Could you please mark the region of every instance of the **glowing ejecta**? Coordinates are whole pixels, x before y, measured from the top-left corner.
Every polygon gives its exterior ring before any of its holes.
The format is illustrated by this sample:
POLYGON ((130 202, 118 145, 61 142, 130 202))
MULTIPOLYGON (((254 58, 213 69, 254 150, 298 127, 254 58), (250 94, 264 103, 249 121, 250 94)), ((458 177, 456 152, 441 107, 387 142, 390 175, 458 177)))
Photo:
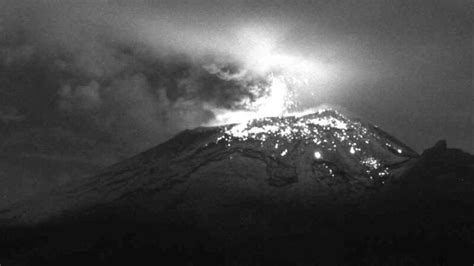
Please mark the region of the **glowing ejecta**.
POLYGON ((355 150, 354 147, 351 147, 350 149, 350 153, 353 154, 355 154, 355 150))
POLYGON ((317 150, 314 154, 314 157, 317 159, 321 159, 322 157, 321 153, 318 151, 317 150))

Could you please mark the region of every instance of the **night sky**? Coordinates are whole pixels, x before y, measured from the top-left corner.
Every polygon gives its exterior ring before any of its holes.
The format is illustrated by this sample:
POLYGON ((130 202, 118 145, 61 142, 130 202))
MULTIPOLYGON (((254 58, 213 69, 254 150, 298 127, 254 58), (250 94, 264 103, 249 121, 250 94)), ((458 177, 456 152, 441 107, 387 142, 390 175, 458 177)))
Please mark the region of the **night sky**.
POLYGON ((450 146, 474 153, 474 90, 472 84, 472 22, 469 1, 438 0, 398 1, 172 1, 0 1, 0 194, 5 202, 67 182, 155 146, 183 129, 229 122, 241 112, 279 115, 279 111, 302 111, 323 105, 333 107, 377 125, 420 152, 440 139, 447 139, 450 146), (272 93, 272 77, 285 77, 284 90, 291 93, 291 104, 284 108, 264 109, 272 93))

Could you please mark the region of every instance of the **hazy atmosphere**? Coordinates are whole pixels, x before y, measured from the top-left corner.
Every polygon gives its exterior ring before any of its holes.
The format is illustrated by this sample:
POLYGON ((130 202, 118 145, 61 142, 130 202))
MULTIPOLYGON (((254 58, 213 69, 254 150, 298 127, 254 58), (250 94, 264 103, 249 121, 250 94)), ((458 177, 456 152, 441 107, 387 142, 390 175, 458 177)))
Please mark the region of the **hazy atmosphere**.
POLYGON ((153 1, 0 1, 0 194, 6 202, 30 193, 43 190, 87 174, 155 146, 183 129, 241 121, 242 117, 277 116, 327 105, 377 125, 420 152, 440 139, 447 139, 448 145, 470 152, 474 152, 474 92, 472 86, 472 22, 469 1, 153 1))

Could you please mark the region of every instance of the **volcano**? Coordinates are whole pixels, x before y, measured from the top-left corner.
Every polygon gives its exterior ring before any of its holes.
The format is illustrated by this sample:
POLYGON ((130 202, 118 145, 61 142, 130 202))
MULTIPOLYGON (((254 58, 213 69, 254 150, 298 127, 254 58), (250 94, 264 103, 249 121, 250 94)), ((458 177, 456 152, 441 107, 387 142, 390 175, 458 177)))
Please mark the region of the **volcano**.
POLYGON ((239 124, 200 128, 183 131, 165 143, 106 169, 94 176, 59 187, 52 191, 12 205, 0 212, 1 240, 0 263, 31 264, 134 264, 152 261, 168 265, 404 265, 444 265, 469 258, 473 244, 474 170, 474 157, 459 150, 448 149, 444 141, 420 155, 376 126, 346 116, 335 110, 321 110, 308 115, 262 118, 239 124))

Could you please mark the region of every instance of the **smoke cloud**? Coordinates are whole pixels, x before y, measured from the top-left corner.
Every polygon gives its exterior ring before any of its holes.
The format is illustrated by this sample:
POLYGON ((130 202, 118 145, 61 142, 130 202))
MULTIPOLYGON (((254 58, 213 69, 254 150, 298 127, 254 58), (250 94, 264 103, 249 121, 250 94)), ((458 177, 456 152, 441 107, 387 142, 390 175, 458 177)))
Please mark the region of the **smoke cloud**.
POLYGON ((34 75, 52 76, 33 90, 55 92, 56 98, 51 109, 57 119, 68 119, 87 124, 132 148, 134 152, 160 142, 180 130, 205 124, 216 118, 212 109, 227 110, 248 110, 256 100, 269 94, 268 73, 256 72, 241 55, 245 44, 234 34, 221 34, 224 29, 235 32, 236 22, 231 22, 219 32, 215 26, 207 24, 194 27, 185 26, 180 18, 171 17, 164 12, 150 14, 143 10, 126 10, 120 7, 103 9, 69 3, 62 8, 49 8, 45 5, 40 5, 36 11, 16 6, 24 13, 23 17, 9 17, 3 22, 13 27, 2 27, 2 32, 5 36, 1 51, 5 55, 2 64, 5 69, 15 65, 23 72, 32 64, 46 67, 34 75))

